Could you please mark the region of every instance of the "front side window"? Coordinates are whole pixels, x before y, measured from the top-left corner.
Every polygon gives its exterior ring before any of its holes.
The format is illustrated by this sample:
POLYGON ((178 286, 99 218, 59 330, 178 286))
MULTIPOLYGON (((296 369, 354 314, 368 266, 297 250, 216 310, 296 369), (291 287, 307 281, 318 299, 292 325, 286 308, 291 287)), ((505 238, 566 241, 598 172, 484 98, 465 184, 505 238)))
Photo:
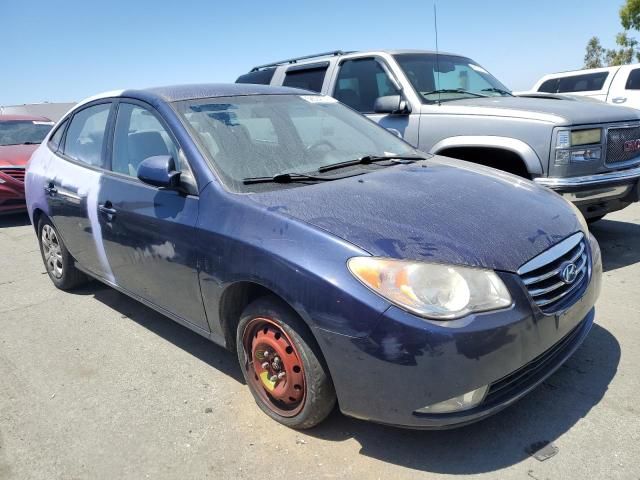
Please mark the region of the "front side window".
POLYGON ((111 102, 92 106, 79 111, 74 114, 72 118, 65 137, 64 148, 64 154, 74 159, 92 166, 104 167, 104 162, 103 149, 106 127, 111 106, 111 102))
POLYGON ((423 102, 428 104, 479 97, 502 96, 511 96, 510 90, 500 82, 485 69, 468 58, 452 55, 438 55, 426 54, 398 54, 394 56, 412 85, 421 98, 423 102))
POLYGON ((176 168, 180 170, 178 149, 167 131, 155 115, 147 109, 138 105, 121 102, 118 107, 118 111, 116 119, 112 161, 112 171, 135 177, 137 177, 138 167, 142 161, 151 156, 168 155, 172 156, 176 164, 176 168))
POLYGON ((624 89, 631 90, 640 90, 640 68, 636 68, 630 72, 624 89))
POLYGON ((399 93, 378 61, 373 58, 348 60, 341 64, 336 83, 333 96, 341 102, 360 112, 367 113, 373 113, 375 100, 379 97, 398 94, 399 93))
POLYGON ((602 89, 609 72, 599 72, 597 73, 593 73, 581 75, 577 75, 560 78, 557 88, 557 93, 567 93, 589 91, 597 91, 602 89))
POLYGON ((267 68, 250 72, 246 74, 242 75, 236 79, 236 83, 253 84, 258 84, 269 85, 276 70, 274 66, 273 68, 267 68))
POLYGON ((248 191, 254 186, 244 185, 243 180, 252 177, 269 177, 284 173, 319 174, 318 169, 323 166, 356 159, 366 155, 406 155, 416 153, 412 147, 386 130, 340 104, 330 97, 314 95, 254 95, 182 101, 175 104, 176 110, 184 118, 206 150, 207 156, 225 184, 234 191, 248 191))
POLYGON ((32 144, 40 144, 52 128, 54 122, 48 121, 16 120, 5 120, 0 122, 0 146, 32 144))
POLYGON ((282 85, 285 86, 304 89, 317 92, 321 91, 327 69, 326 65, 325 67, 319 67, 308 69, 296 69, 287 71, 282 85))

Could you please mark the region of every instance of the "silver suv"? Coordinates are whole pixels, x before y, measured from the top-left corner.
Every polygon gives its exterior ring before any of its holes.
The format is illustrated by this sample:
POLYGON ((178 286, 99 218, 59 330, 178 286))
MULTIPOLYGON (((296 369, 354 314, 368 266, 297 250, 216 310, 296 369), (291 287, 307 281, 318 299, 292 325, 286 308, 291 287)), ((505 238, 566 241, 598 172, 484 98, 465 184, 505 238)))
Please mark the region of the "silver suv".
POLYGON ((524 177, 556 190, 578 206, 587 219, 594 221, 608 213, 625 207, 639 198, 640 158, 640 111, 574 98, 513 96, 509 89, 473 60, 456 54, 409 50, 386 50, 382 51, 350 52, 336 51, 285 60, 255 67, 237 79, 237 83, 254 83, 297 87, 330 95, 399 135, 422 150, 486 165, 524 177))

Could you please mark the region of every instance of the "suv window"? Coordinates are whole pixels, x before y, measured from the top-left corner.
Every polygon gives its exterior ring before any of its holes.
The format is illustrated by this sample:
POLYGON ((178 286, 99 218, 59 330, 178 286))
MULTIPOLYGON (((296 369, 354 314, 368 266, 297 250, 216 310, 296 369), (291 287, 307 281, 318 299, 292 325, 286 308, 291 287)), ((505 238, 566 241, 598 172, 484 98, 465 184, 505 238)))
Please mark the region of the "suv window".
POLYGON ((74 159, 93 166, 104 167, 103 147, 106 127, 111 106, 111 102, 88 107, 75 113, 71 120, 65 139, 64 146, 64 153, 74 159))
POLYGON ((139 164, 148 157, 162 155, 171 155, 176 163, 176 169, 181 170, 178 148, 167 131, 153 113, 147 109, 138 105, 121 102, 119 106, 116 121, 112 160, 112 171, 136 177, 139 164))
POLYGON ((255 71, 242 75, 236 79, 236 83, 251 84, 262 84, 266 85, 270 84, 276 69, 274 67, 255 71))
POLYGON ((283 86, 305 89, 317 92, 321 92, 323 83, 327 69, 327 66, 315 66, 317 67, 303 69, 297 68, 291 69, 286 72, 283 86))
POLYGON ((390 80, 379 62, 372 58, 346 60, 340 67, 334 91, 334 97, 343 103, 358 111, 365 113, 371 113, 376 99, 381 96, 394 95, 399 93, 390 80))
POLYGON ((625 87, 625 89, 630 90, 640 90, 640 68, 630 71, 625 87))
POLYGON ((539 92, 556 93, 566 93, 601 90, 609 73, 607 72, 598 72, 596 73, 592 73, 558 78, 545 81, 538 89, 539 92))

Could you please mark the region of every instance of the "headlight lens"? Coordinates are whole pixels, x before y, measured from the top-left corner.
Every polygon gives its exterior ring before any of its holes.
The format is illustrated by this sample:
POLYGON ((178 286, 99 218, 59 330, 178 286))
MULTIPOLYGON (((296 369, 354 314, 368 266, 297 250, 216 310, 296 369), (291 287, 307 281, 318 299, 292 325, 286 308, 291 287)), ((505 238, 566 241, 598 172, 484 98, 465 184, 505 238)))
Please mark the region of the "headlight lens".
POLYGON ((353 275, 370 288, 390 301, 420 316, 440 320, 449 320, 461 317, 473 312, 487 311, 506 307, 512 304, 511 296, 503 283, 493 270, 439 264, 370 257, 353 257, 348 262, 348 266, 353 275))
POLYGON ((595 129, 581 130, 571 131, 571 146, 576 146, 593 144, 597 144, 601 143, 601 129, 597 128, 595 129))

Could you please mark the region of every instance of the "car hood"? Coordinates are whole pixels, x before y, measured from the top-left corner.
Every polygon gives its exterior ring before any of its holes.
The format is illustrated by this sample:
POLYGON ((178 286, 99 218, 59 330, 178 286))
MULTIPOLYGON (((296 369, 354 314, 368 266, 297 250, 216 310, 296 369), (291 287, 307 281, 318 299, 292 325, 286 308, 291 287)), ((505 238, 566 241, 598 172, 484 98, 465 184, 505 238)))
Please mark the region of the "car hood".
POLYGON ((40 146, 38 145, 10 145, 6 146, 0 146, 0 167, 7 166, 14 166, 25 167, 34 151, 40 146))
POLYGON ((375 256, 460 264, 514 272, 525 262, 582 227, 571 206, 557 194, 518 177, 462 161, 435 157, 430 160, 410 165, 389 167, 364 175, 313 185, 252 194, 251 198, 266 208, 311 224, 358 246, 375 256))
POLYGON ((523 97, 488 97, 486 98, 473 98, 444 102, 440 106, 437 112, 441 113, 525 118, 533 120, 544 121, 560 125, 575 125, 640 120, 640 111, 630 108, 612 105, 601 102, 578 101, 567 99, 544 97, 537 98, 523 97))

